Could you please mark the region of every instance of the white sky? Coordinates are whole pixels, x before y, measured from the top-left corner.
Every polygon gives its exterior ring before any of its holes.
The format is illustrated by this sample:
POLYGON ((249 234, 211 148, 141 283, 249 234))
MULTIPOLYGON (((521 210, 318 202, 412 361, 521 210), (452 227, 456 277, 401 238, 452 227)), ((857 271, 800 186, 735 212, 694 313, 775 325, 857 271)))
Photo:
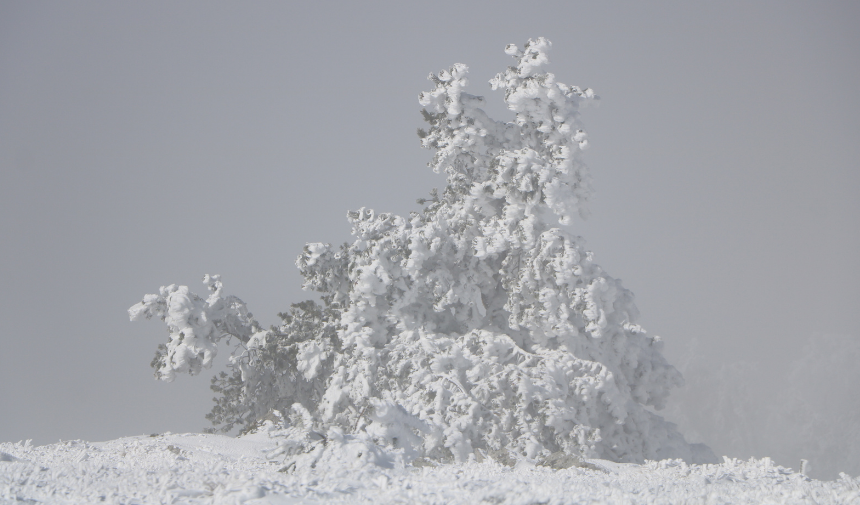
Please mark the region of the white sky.
MULTIPOLYGON (((431 87, 425 75, 459 61, 471 66, 471 93, 488 95, 490 113, 505 117, 501 99, 485 82, 512 62, 503 52, 505 44, 543 35, 553 41, 550 70, 563 82, 596 89, 602 105, 583 113, 592 148, 586 155, 598 191, 589 221, 572 227, 588 240, 597 262, 635 292, 645 328, 665 338, 667 358, 676 363, 696 339, 700 360, 715 364, 757 360, 765 372, 779 373, 814 334, 839 334, 858 340, 860 220, 860 29, 860 5, 855 2, 567 2, 258 2, 243 5, 206 2, 95 3, 3 2, 0 6, 0 410, 0 440, 108 439, 140 433, 199 431, 211 406, 208 376, 156 383, 147 364, 166 333, 159 322, 130 324, 125 309, 164 284, 181 283, 203 292, 202 274, 221 273, 228 292, 243 298, 263 323, 275 323, 276 313, 305 298, 293 262, 306 241, 347 241, 346 211, 364 206, 402 214, 417 208, 414 201, 444 181, 424 167, 431 154, 418 148, 418 93, 431 87)), ((720 453, 718 434, 703 437, 720 453)))

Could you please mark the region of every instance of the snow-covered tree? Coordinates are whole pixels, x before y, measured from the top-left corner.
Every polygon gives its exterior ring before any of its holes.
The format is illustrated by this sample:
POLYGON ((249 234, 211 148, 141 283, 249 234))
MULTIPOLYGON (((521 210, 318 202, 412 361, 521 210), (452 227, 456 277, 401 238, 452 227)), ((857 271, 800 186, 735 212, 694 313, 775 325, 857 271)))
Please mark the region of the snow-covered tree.
POLYGON ((171 338, 153 362, 158 377, 170 381, 176 372, 196 373, 210 364, 220 338, 233 335, 240 342, 230 361, 233 374, 222 373, 213 380, 213 388, 222 394, 209 418, 227 429, 237 424, 250 429, 272 410, 288 413, 310 433, 362 434, 380 445, 402 449, 411 457, 464 461, 474 454, 505 454, 539 460, 558 454, 629 462, 674 457, 698 462, 712 457, 707 447, 688 445, 674 427, 648 409, 661 409, 671 388, 683 382, 680 373, 663 359, 659 337, 649 337, 638 324, 632 293, 594 263, 581 238, 559 228, 586 214, 591 189, 589 173, 580 156, 588 142, 579 120, 579 107, 597 98, 591 90, 563 84, 545 70, 550 42, 540 37, 520 48, 510 44, 505 50, 517 63, 490 81, 516 116, 513 122, 494 121, 481 108, 485 98, 465 93, 467 66, 459 64, 430 77, 435 89, 419 95, 428 130, 418 130, 423 147, 436 151, 429 167, 446 175, 446 188, 419 202, 424 208, 405 217, 363 209, 347 213, 355 240, 340 247, 309 243, 297 261, 306 289, 322 293, 322 304, 310 301, 293 306, 279 327, 263 331, 237 297, 223 297, 218 277, 206 277, 212 293, 206 301, 182 287, 169 286, 130 309, 132 319, 157 315, 167 322, 171 338))

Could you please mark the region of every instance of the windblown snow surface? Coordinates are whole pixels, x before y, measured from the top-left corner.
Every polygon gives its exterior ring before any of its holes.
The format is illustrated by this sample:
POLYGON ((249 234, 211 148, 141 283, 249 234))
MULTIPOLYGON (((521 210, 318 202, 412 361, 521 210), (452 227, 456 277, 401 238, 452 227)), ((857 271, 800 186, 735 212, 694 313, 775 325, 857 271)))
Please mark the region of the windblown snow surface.
POLYGON ((435 466, 424 460, 411 465, 360 440, 344 436, 324 439, 313 457, 305 455, 286 463, 283 454, 277 456, 277 438, 266 432, 236 438, 209 434, 170 434, 129 437, 106 442, 67 441, 38 447, 26 442, 0 444, 0 503, 6 503, 241 504, 387 503, 490 504, 672 504, 691 503, 714 504, 779 503, 860 504, 860 479, 843 474, 836 481, 819 481, 772 463, 769 459, 742 461, 727 458, 718 465, 688 465, 678 459, 627 465, 592 459, 567 468, 555 469, 524 460, 501 463, 490 458, 466 463, 435 466))

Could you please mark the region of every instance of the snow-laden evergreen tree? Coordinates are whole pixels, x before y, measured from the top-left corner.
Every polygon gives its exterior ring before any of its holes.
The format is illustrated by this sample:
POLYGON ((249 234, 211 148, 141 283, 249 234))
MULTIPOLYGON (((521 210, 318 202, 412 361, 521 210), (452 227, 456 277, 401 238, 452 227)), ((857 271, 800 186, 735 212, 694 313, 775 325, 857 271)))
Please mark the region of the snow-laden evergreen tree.
POLYGON ((595 457, 627 462, 678 457, 697 463, 713 457, 706 447, 689 445, 673 426, 648 409, 661 409, 671 388, 682 383, 681 374, 662 357, 660 338, 648 336, 638 324, 632 293, 595 264, 582 239, 559 227, 587 214, 591 178, 580 156, 588 142, 579 120, 579 107, 597 98, 591 90, 563 84, 545 70, 550 42, 540 37, 520 48, 510 44, 505 50, 517 62, 489 82, 516 115, 515 122, 495 122, 481 108, 484 98, 465 93, 467 66, 459 64, 430 77, 435 89, 419 95, 428 130, 418 130, 423 147, 435 151, 430 168, 447 176, 445 189, 420 202, 424 209, 405 217, 363 209, 347 213, 355 240, 340 247, 317 243, 307 245, 297 261, 306 289, 321 292, 321 301, 295 304, 280 326, 262 330, 239 298, 222 296, 220 279, 206 276, 212 294, 205 301, 184 287, 168 286, 130 309, 131 319, 158 316, 167 323, 171 337, 152 362, 158 377, 170 381, 177 372, 197 373, 210 364, 220 338, 233 336, 240 342, 231 359, 232 374, 222 373, 213 380, 213 388, 221 394, 209 418, 226 431, 237 425, 251 429, 273 410, 286 414, 310 442, 357 433, 382 446, 401 449, 410 457, 462 461, 488 454, 509 458, 595 457))

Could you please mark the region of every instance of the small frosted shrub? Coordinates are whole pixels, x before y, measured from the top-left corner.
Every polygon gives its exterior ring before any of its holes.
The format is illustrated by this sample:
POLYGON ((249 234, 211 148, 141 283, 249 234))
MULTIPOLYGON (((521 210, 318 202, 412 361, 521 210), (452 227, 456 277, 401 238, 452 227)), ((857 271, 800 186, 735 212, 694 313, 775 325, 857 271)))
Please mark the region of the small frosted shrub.
POLYGON ((225 431, 237 426, 250 431, 271 411, 302 413, 294 445, 311 452, 324 439, 371 441, 412 458, 462 462, 474 455, 505 453, 515 458, 597 457, 626 462, 670 458, 703 461, 713 457, 705 446, 689 446, 674 427, 648 409, 662 407, 671 388, 682 383, 681 374, 661 356, 662 342, 639 327, 632 293, 595 264, 582 239, 559 227, 586 215, 591 189, 589 173, 580 156, 589 143, 579 120, 579 108, 597 98, 591 90, 563 84, 545 70, 550 42, 542 38, 505 49, 516 63, 490 81, 493 90, 501 90, 514 122, 493 121, 481 108, 485 98, 465 93, 467 66, 459 64, 430 76, 434 89, 419 96, 428 129, 419 131, 422 146, 435 152, 429 167, 446 176, 446 188, 419 202, 424 208, 405 217, 362 209, 348 213, 354 239, 345 245, 308 244, 296 262, 307 289, 321 293, 321 303, 309 301, 294 305, 277 328, 261 330, 239 298, 222 296, 220 279, 206 276, 212 294, 205 301, 183 287, 169 286, 130 309, 132 319, 157 315, 167 323, 171 337, 153 361, 157 377, 171 381, 177 371, 195 374, 210 364, 221 338, 232 335, 240 342, 230 361, 231 374, 223 372, 213 379, 213 389, 221 395, 208 419, 225 431))

